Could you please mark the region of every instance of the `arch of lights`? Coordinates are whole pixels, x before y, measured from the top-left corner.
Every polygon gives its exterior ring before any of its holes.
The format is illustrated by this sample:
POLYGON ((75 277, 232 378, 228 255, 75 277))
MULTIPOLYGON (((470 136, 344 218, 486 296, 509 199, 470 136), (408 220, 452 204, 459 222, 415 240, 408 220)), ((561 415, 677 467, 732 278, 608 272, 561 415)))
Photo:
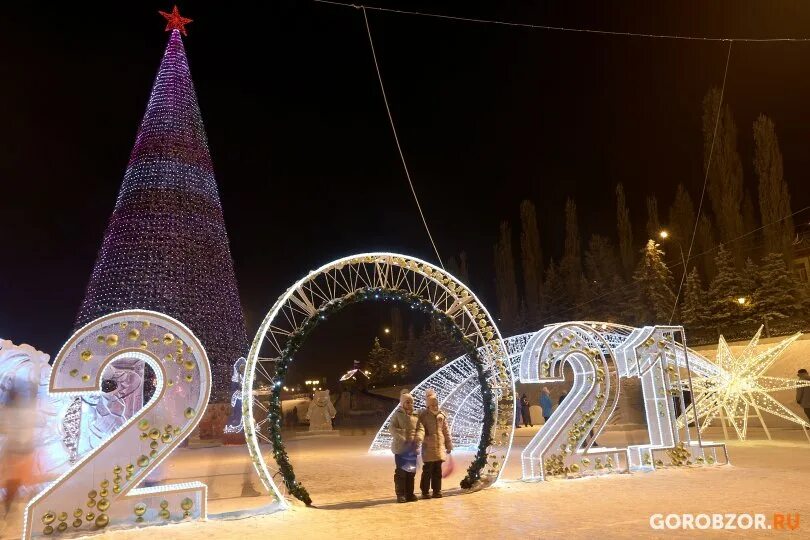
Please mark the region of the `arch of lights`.
MULTIPOLYGON (((518 383, 561 381, 562 366, 560 361, 552 378, 550 355, 542 346, 553 336, 568 333, 579 338, 566 343, 566 352, 573 353, 586 349, 591 358, 598 356, 610 364, 605 376, 613 377, 614 387, 618 393, 621 378, 640 378, 644 400, 649 442, 620 449, 595 447, 589 430, 578 429, 576 440, 569 441, 577 407, 563 408, 559 417, 556 410, 549 420, 549 429, 542 429, 522 454, 523 478, 527 480, 543 479, 547 476, 540 447, 548 453, 553 444, 566 445, 566 456, 561 466, 558 454, 554 454, 555 472, 587 474, 602 470, 651 470, 664 464, 658 454, 667 453, 677 462, 687 451, 699 463, 719 463, 728 461, 725 445, 702 440, 699 432, 691 426, 677 423, 676 412, 693 409, 685 407, 685 394, 691 387, 691 373, 701 377, 717 375, 722 369, 686 346, 682 327, 661 326, 637 328, 605 322, 585 321, 550 325, 537 332, 518 335, 504 339, 510 366, 518 383), (583 445, 587 447, 570 451, 569 445, 583 445)), ((479 432, 483 413, 480 389, 467 356, 461 356, 441 368, 417 385, 412 391, 417 407, 424 406, 424 393, 427 388, 437 389, 442 407, 450 419, 451 436, 456 447, 469 448, 479 432)), ((390 449, 389 416, 370 445, 369 452, 386 452, 390 449)), ((614 407, 603 410, 599 419, 595 413, 589 425, 598 425, 600 431, 608 424, 614 407)), ((568 405, 586 399, 567 399, 568 405)), ((590 396, 593 404, 599 391, 590 396)))
POLYGON ((514 424, 514 383, 504 344, 493 318, 474 294, 454 276, 428 262, 395 253, 367 253, 338 259, 313 271, 290 287, 276 302, 262 323, 253 341, 247 360, 242 390, 243 421, 247 445, 258 474, 265 488, 281 502, 282 497, 272 478, 261 444, 268 443, 282 472, 287 471, 284 480, 289 491, 304 501, 308 496, 295 479, 280 438, 280 391, 290 354, 320 320, 348 303, 394 294, 397 299, 413 300, 413 307, 426 306, 447 318, 478 355, 478 362, 458 362, 459 384, 468 373, 480 389, 481 381, 485 381, 490 395, 491 429, 486 438, 479 434, 478 454, 465 479, 471 481, 471 487, 486 487, 498 479, 511 447, 514 424), (269 393, 270 403, 261 399, 269 393))

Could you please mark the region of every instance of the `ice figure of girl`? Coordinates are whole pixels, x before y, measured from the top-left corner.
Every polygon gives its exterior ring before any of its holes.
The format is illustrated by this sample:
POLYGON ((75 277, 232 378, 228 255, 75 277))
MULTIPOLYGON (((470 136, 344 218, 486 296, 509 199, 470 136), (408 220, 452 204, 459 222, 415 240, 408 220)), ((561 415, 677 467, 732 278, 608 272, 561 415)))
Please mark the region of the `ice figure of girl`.
POLYGON ((336 414, 336 410, 331 402, 329 389, 321 391, 315 391, 313 400, 310 403, 306 416, 310 423, 309 431, 332 431, 332 420, 336 414))
MULTIPOLYGON (((60 396, 50 396, 47 390, 50 376, 49 355, 37 350, 29 345, 23 344, 18 346, 7 340, 0 340, 0 407, 9 400, 13 389, 23 393, 27 388, 36 389, 36 415, 30 419, 30 425, 33 430, 33 476, 46 480, 56 476, 69 467, 69 453, 64 443, 63 421, 66 410, 72 399, 60 396)), ((4 444, 0 435, 0 453, 4 444)))

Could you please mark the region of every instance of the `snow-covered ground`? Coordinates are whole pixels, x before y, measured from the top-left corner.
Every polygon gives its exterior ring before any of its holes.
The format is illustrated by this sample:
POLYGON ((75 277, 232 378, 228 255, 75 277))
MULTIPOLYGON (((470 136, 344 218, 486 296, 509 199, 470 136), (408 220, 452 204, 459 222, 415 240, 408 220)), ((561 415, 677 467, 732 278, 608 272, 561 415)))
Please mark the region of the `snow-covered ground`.
MULTIPOLYGON (((164 468, 164 475, 175 480, 204 477, 210 488, 209 521, 137 530, 108 531, 93 538, 119 540, 159 535, 174 539, 239 538, 254 536, 286 538, 461 538, 585 538, 604 537, 617 538, 662 537, 680 533, 650 530, 649 515, 656 513, 801 513, 804 518, 800 531, 778 533, 779 537, 792 535, 807 537, 810 526, 810 446, 800 430, 773 430, 776 441, 729 442, 730 466, 664 470, 641 474, 620 474, 585 479, 527 483, 517 480, 520 474, 519 453, 536 429, 520 428, 503 481, 495 487, 476 493, 462 493, 457 486, 466 468, 469 455, 458 455, 454 473, 445 482, 445 498, 398 505, 393 501, 393 459, 388 455, 367 455, 366 450, 373 434, 290 441, 286 444, 298 477, 311 493, 315 508, 294 505, 286 511, 239 519, 218 517, 217 514, 268 503, 267 497, 240 497, 247 476, 258 487, 243 447, 180 450, 164 468)), ((602 444, 619 445, 629 434, 616 431, 599 437, 602 444)), ((2 538, 19 537, 19 520, 16 516, 3 533, 2 538)), ((692 531, 684 534, 712 537, 729 533, 692 531)), ((720 429, 708 436, 720 439, 720 429)), ((773 531, 761 531, 762 535, 778 534, 773 531)), ((762 436, 755 429, 751 436, 762 436)))

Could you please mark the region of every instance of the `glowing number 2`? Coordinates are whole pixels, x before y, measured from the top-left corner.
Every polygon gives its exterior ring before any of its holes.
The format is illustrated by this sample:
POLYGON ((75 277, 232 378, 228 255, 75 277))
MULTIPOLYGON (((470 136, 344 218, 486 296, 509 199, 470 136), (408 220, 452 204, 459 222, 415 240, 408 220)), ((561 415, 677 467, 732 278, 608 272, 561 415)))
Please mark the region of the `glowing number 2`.
POLYGON ((83 532, 125 525, 165 523, 184 519, 206 517, 207 487, 200 482, 145 488, 136 488, 198 425, 210 395, 211 375, 207 356, 200 342, 186 326, 165 315, 151 311, 133 310, 119 312, 97 319, 76 332, 61 349, 53 364, 49 389, 51 393, 80 395, 101 392, 102 371, 116 359, 133 359, 145 361, 157 375, 154 396, 138 413, 30 502, 26 509, 23 537, 27 539, 70 529, 83 532))
POLYGON ((527 344, 520 366, 520 379, 523 383, 564 381, 564 364, 569 364, 573 370, 574 379, 571 390, 559 407, 525 448, 521 456, 524 480, 543 479, 548 475, 576 472, 590 465, 590 459, 586 455, 605 455, 605 465, 601 463, 602 457, 595 457, 595 468, 612 467, 621 454, 615 449, 591 448, 596 438, 606 426, 618 402, 620 388, 615 362, 609 346, 602 336, 586 325, 573 323, 541 329, 527 344))

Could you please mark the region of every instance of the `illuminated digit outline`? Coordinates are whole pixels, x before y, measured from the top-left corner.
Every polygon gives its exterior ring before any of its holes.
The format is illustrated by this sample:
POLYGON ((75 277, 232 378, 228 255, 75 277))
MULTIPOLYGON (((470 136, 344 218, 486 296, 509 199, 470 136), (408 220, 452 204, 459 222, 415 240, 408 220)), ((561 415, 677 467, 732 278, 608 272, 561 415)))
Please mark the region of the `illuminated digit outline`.
MULTIPOLYGON (((23 539, 34 538, 33 521, 36 510, 44 510, 43 521, 52 532, 68 529, 67 521, 72 515, 75 529, 82 528, 89 513, 98 519, 86 522, 95 530, 123 525, 123 518, 129 515, 133 524, 165 523, 171 520, 171 511, 180 506, 183 518, 205 518, 207 509, 207 486, 199 482, 144 488, 136 488, 199 424, 209 399, 211 383, 210 365, 203 346, 190 330, 179 321, 160 313, 143 310, 127 310, 101 317, 89 323, 73 334, 56 356, 51 372, 49 390, 51 394, 81 395, 100 392, 103 370, 116 359, 135 358, 148 363, 157 375, 155 393, 146 405, 95 449, 88 453, 27 505, 23 525, 23 539), (170 382, 185 371, 191 378, 186 403, 175 402, 173 409, 166 402, 170 382), (140 453, 144 458, 154 450, 144 465, 132 466, 122 487, 115 491, 127 466, 120 456, 140 453), (160 442, 153 448, 147 440, 158 440, 144 434, 157 429, 160 442), (123 504, 140 502, 129 511, 122 509, 123 504), (100 509, 90 492, 95 493, 105 508, 100 509), (146 508, 141 515, 134 514, 141 504, 146 508), (162 510, 169 510, 170 518, 162 517, 162 510), (131 341, 136 347, 118 347, 131 341), (113 473, 113 462, 121 469, 113 473), (86 484, 81 490, 72 484, 86 484), (92 505, 85 504, 85 492, 92 505), (155 501, 168 502, 166 508, 155 501), (80 493, 80 504, 74 501, 80 493), (143 429, 142 420, 149 423, 143 429)), ((183 388, 178 378, 177 391, 183 388)))
POLYGON ((620 456, 627 460, 627 451, 611 448, 592 448, 594 442, 604 429, 616 408, 620 395, 620 384, 615 359, 608 341, 589 325, 582 323, 566 323, 542 329, 530 339, 522 354, 520 366, 520 381, 526 383, 559 382, 565 380, 563 366, 568 363, 573 370, 574 378, 572 387, 566 398, 521 453, 522 475, 523 480, 542 480, 551 472, 568 471, 577 472, 581 464, 574 461, 590 456, 612 455, 618 460, 620 456))

